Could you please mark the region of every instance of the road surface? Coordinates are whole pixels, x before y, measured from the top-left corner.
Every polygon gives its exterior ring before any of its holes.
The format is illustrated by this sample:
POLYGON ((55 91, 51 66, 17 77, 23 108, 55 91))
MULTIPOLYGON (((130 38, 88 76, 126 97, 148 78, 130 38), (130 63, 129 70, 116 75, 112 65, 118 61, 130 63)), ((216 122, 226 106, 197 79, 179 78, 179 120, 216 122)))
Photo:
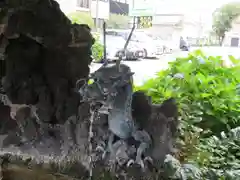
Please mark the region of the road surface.
MULTIPOLYGON (((135 74, 133 76, 134 80, 134 84, 138 85, 142 85, 146 80, 155 76, 156 72, 160 72, 159 71, 167 68, 168 66, 168 62, 175 60, 176 57, 187 54, 186 52, 178 52, 180 53, 169 54, 161 56, 159 59, 142 59, 138 61, 123 61, 124 64, 128 65, 135 74)), ((101 64, 92 63, 90 67, 91 71, 92 72, 93 72, 98 69, 101 65, 101 64)))
MULTIPOLYGON (((140 85, 144 83, 146 80, 155 76, 156 72, 160 72, 159 71, 167 68, 168 66, 168 62, 172 61, 176 59, 176 57, 183 57, 188 55, 188 52, 174 52, 176 53, 163 55, 158 59, 154 60, 144 59, 142 59, 138 61, 123 61, 123 63, 127 64, 135 74, 134 75, 134 82, 136 85, 140 85)), ((217 56, 221 56, 226 60, 226 64, 227 64, 231 61, 228 61, 228 55, 232 55, 237 58, 240 58, 240 48, 224 47, 204 47, 198 48, 200 47, 195 47, 190 49, 193 51, 197 49, 201 49, 206 55, 217 56)), ((92 72, 98 69, 101 65, 102 64, 93 64, 95 63, 91 64, 91 72, 92 72)))

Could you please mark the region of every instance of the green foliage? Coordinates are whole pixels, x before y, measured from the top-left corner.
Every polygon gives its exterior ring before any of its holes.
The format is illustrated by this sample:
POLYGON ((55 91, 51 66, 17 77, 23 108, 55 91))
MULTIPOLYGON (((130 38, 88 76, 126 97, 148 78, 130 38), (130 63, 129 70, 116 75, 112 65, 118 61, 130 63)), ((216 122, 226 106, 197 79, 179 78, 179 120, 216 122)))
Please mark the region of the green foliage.
POLYGON ((74 12, 69 14, 68 17, 72 22, 72 23, 81 24, 86 24, 91 28, 95 27, 94 26, 94 22, 90 14, 91 13, 86 12, 82 12, 78 11, 79 12, 74 12))
POLYGON ((126 16, 118 14, 110 14, 109 19, 107 22, 107 26, 108 28, 119 29, 123 29, 128 28, 129 20, 130 20, 128 16, 126 16))
POLYGON ((231 2, 233 3, 226 4, 224 5, 220 8, 215 11, 213 15, 213 30, 215 33, 219 38, 220 42, 222 42, 225 36, 225 33, 231 29, 233 20, 239 16, 240 14, 240 3, 238 2, 231 2))
MULTIPOLYGON (((177 58, 175 62, 170 63, 169 69, 162 71, 157 74, 157 78, 149 80, 140 89, 147 91, 149 95, 151 95, 154 101, 158 103, 164 99, 170 97, 175 97, 178 101, 180 110, 181 118, 190 123, 204 129, 208 129, 213 134, 218 134, 222 131, 225 131, 240 125, 240 97, 237 92, 237 85, 240 84, 240 66, 238 65, 231 67, 222 67, 223 60, 219 57, 206 56, 199 51, 195 51, 186 58, 177 58)), ((234 63, 238 63, 238 59, 230 58, 234 63)))
POLYGON ((100 35, 96 33, 93 33, 94 39, 95 37, 95 42, 92 47, 92 55, 95 62, 97 62, 101 61, 102 57, 103 57, 103 53, 104 49, 103 45, 100 41, 99 39, 100 35))
MULTIPOLYGON (((75 13, 70 13, 68 16, 72 23, 82 24, 86 24, 91 28, 95 27, 94 26, 94 22, 90 14, 86 12, 73 12, 75 13)), ((92 56, 95 62, 99 62, 102 59, 103 55, 103 46, 101 42, 99 41, 99 37, 100 35, 96 33, 92 33, 94 38, 95 38, 95 42, 92 47, 92 56)))
POLYGON ((158 73, 156 78, 148 80, 142 87, 134 87, 138 90, 143 90, 149 94, 155 103, 160 103, 164 100, 170 97, 176 98, 179 106, 180 120, 178 145, 180 150, 174 157, 167 156, 165 162, 164 171, 170 179, 189 179, 210 180, 214 179, 219 180, 231 180, 240 179, 240 96, 239 86, 240 82, 240 69, 239 60, 230 55, 229 58, 234 65, 233 67, 224 67, 222 57, 205 56, 201 51, 197 50, 185 58, 177 58, 175 62, 171 62, 169 68, 158 73))
POLYGON ((208 138, 202 139, 201 138, 201 142, 198 146, 199 151, 198 158, 203 152, 208 155, 206 156, 202 156, 203 158, 196 159, 197 163, 201 165, 202 166, 208 167, 214 169, 225 170, 240 170, 240 150, 239 152, 240 146, 240 127, 233 129, 227 134, 224 132, 222 132, 220 137, 212 136, 208 138))
MULTIPOLYGON (((73 22, 72 23, 82 24, 86 24, 91 28, 95 27, 94 26, 94 22, 90 14, 86 12, 75 12, 68 15, 69 19, 73 22)), ((93 33, 94 39, 95 37, 95 42, 92 47, 92 55, 95 62, 97 62, 101 60, 103 56, 103 45, 100 43, 99 38, 99 34, 93 33)))
POLYGON ((190 163, 180 163, 180 161, 169 155, 167 155, 164 164, 164 171, 170 179, 176 179, 187 180, 191 179, 202 180, 202 179, 206 180, 210 180, 214 179, 219 180, 235 180, 240 178, 240 151, 239 153, 240 145, 240 127, 233 129, 226 135, 223 131, 221 134, 221 138, 217 138, 216 136, 212 136, 201 140, 203 142, 198 145, 199 151, 192 159, 188 159, 190 163))

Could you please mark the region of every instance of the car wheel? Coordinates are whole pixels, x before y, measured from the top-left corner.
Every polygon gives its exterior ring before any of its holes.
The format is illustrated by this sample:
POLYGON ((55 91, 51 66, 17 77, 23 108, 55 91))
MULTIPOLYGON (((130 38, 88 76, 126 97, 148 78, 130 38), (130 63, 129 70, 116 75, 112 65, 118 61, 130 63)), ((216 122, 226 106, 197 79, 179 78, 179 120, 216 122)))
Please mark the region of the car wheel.
POLYGON ((147 51, 148 50, 144 49, 143 54, 143 58, 147 58, 148 56, 147 51))
POLYGON ((122 51, 118 51, 116 55, 117 58, 120 58, 121 55, 122 59, 125 59, 127 55, 126 53, 125 55, 125 52, 121 50, 122 51))
POLYGON ((141 51, 136 51, 134 55, 135 59, 137 60, 139 58, 143 58, 143 53, 145 52, 141 51))
POLYGON ((188 51, 188 47, 184 46, 182 47, 182 51, 188 51))

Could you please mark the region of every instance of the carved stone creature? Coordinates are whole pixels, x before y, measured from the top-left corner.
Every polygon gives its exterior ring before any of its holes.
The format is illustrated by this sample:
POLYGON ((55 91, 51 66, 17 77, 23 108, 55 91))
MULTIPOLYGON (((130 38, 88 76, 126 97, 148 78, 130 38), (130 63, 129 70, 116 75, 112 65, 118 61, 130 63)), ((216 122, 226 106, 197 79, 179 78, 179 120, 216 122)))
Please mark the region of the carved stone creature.
POLYGON ((91 84, 83 87, 80 91, 83 97, 87 100, 99 102, 103 104, 103 105, 99 111, 108 114, 108 126, 111 133, 109 137, 107 147, 102 147, 104 155, 105 156, 106 152, 110 152, 111 156, 117 155, 118 149, 114 145, 114 137, 116 136, 122 140, 126 141, 130 138, 132 138, 136 141, 140 142, 139 146, 136 153, 136 159, 129 161, 128 165, 133 162, 137 163, 144 169, 144 162, 142 159, 143 154, 149 147, 151 143, 151 139, 147 132, 143 130, 144 129, 139 130, 138 125, 132 118, 132 108, 131 108, 133 88, 132 87, 132 73, 129 67, 121 63, 118 68, 116 65, 110 66, 104 66, 91 75, 94 80, 95 81, 91 84))
POLYGON ((144 128, 148 132, 152 139, 152 146, 147 153, 150 157, 151 156, 155 163, 154 164, 159 167, 163 163, 164 159, 167 154, 172 154, 174 150, 174 141, 177 135, 178 119, 178 111, 175 99, 171 98, 166 100, 161 104, 152 104, 150 99, 143 91, 138 91, 133 94, 132 109, 133 107, 133 117, 138 124, 140 128, 144 128))
MULTIPOLYGON (((76 82, 79 79, 88 77, 89 71, 88 65, 92 62, 91 53, 91 47, 94 41, 91 35, 90 30, 86 25, 71 24, 71 22, 60 10, 58 3, 53 0, 22 0, 20 1, 6 1, 4 8, 1 8, 0 26, 0 54, 1 58, 0 69, 0 78, 4 77, 3 86, 4 91, 13 104, 25 104, 36 107, 36 113, 41 121, 36 123, 28 116, 33 114, 26 109, 18 113, 18 119, 22 119, 21 124, 25 126, 23 133, 18 133, 21 137, 16 136, 16 131, 19 131, 18 125, 14 119, 9 116, 9 109, 7 106, 0 104, 1 127, 5 130, 0 134, 8 134, 3 143, 3 148, 13 145, 18 147, 22 145, 22 136, 35 137, 28 139, 27 145, 32 140, 38 139, 32 130, 36 128, 40 131, 44 131, 46 135, 40 137, 41 142, 37 141, 34 148, 43 155, 48 155, 50 151, 56 153, 62 146, 67 155, 70 150, 72 157, 68 156, 70 160, 61 162, 69 169, 69 162, 80 162, 88 170, 88 140, 89 116, 88 107, 84 108, 80 103, 81 96, 73 90, 76 82), (76 141, 77 151, 71 147, 76 141), (60 128, 54 129, 59 126, 60 124, 60 128), (78 106, 80 110, 78 114, 78 106)), ((137 103, 137 106, 133 105, 140 99, 135 99, 136 92, 134 93, 132 103, 134 125, 138 125, 137 130, 145 130, 152 137, 153 145, 144 155, 149 155, 155 160, 159 161, 167 153, 171 152, 171 147, 172 137, 175 131, 177 122, 173 120, 171 113, 173 105, 169 100, 170 107, 165 105, 161 106, 146 103, 146 110, 144 103, 137 103), (170 116, 166 115, 169 109, 170 116), (164 107, 168 107, 166 112, 164 107)), ((99 109, 99 113, 104 113, 103 116, 107 117, 114 107, 115 98, 119 93, 123 91, 127 92, 127 85, 132 74, 129 68, 123 65, 103 68, 92 75, 95 83, 90 86, 86 94, 94 101, 104 105, 99 109)), ((110 159, 116 160, 121 166, 131 158, 135 158, 135 152, 140 143, 135 141, 133 151, 128 152, 130 146, 126 139, 121 139, 113 142, 113 147, 114 151, 110 159)), ((104 141, 109 138, 108 127, 103 127, 101 118, 96 124, 97 129, 102 132, 94 135, 96 142, 104 141)), ((69 175, 74 176, 80 172, 82 167, 77 163, 73 171, 66 173, 69 175)), ((95 166, 95 169, 105 169, 110 166, 95 166)))
POLYGON ((22 140, 23 142, 27 141, 34 142, 34 140, 38 139, 40 134, 39 133, 37 127, 37 123, 33 120, 35 120, 33 116, 31 114, 31 108, 26 106, 19 109, 16 113, 16 117, 15 117, 19 127, 21 134, 22 140))
MULTIPOLYGON (((53 0, 35 0, 11 1, 7 0, 1 8, 0 17, 0 81, 4 79, 0 87, 11 102, 11 107, 24 104, 35 109, 34 113, 29 111, 28 107, 17 112, 16 121, 8 115, 9 111, 6 106, 0 105, 0 111, 1 127, 5 130, 1 133, 8 136, 3 141, 3 147, 7 148, 11 146, 21 146, 21 152, 26 153, 35 148, 41 154, 48 156, 50 154, 63 155, 73 154, 73 145, 80 144, 83 138, 79 134, 72 130, 76 127, 76 131, 81 131, 86 127, 80 127, 77 117, 81 98, 78 92, 74 92, 75 84, 78 79, 88 77, 89 73, 89 65, 92 60, 91 53, 91 47, 94 42, 90 28, 86 25, 72 24, 68 18, 61 10, 57 1, 53 0), (75 143, 76 135, 78 139, 78 144, 75 143), (18 126, 21 126, 21 132, 18 126), (22 142, 23 137, 26 139, 22 142)), ((79 154, 84 154, 83 142, 79 148, 81 150, 79 154)), ((81 114, 86 113, 81 110, 81 114)))

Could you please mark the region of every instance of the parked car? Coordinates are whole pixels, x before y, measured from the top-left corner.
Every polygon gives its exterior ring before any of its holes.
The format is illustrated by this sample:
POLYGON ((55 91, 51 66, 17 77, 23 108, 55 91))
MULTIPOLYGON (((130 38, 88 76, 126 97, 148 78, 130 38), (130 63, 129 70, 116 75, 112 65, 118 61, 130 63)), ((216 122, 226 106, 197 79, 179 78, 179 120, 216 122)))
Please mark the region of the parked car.
POLYGON ((163 53, 171 53, 174 48, 174 46, 173 46, 171 41, 163 40, 161 37, 157 36, 152 36, 152 39, 158 44, 162 44, 163 48, 163 53))
MULTIPOLYGON (((124 59, 122 60, 136 60, 143 57, 144 53, 144 50, 139 47, 135 45, 129 45, 124 53, 124 46, 126 41, 120 36, 118 36, 106 35, 106 49, 107 59, 110 61, 118 59, 120 56, 124 59)), ((100 41, 103 45, 103 36, 100 36, 100 41)))
MULTIPOLYGON (((150 37, 145 33, 140 31, 134 31, 130 40, 129 45, 136 45, 144 50, 144 54, 143 57, 146 58, 155 58, 159 55, 163 54, 163 51, 164 49, 162 44, 159 44, 150 37)), ((126 41, 128 37, 131 30, 122 30, 108 29, 107 32, 107 34, 117 36, 122 36, 126 41)))
POLYGON ((154 42, 155 47, 156 45, 157 50, 156 54, 159 55, 161 55, 167 52, 171 52, 172 49, 170 48, 169 43, 170 42, 167 42, 162 39, 158 36, 153 35, 152 33, 145 29, 146 30, 142 30, 142 29, 140 30, 136 30, 136 32, 138 35, 142 35, 147 36, 151 39, 150 41, 154 42))

